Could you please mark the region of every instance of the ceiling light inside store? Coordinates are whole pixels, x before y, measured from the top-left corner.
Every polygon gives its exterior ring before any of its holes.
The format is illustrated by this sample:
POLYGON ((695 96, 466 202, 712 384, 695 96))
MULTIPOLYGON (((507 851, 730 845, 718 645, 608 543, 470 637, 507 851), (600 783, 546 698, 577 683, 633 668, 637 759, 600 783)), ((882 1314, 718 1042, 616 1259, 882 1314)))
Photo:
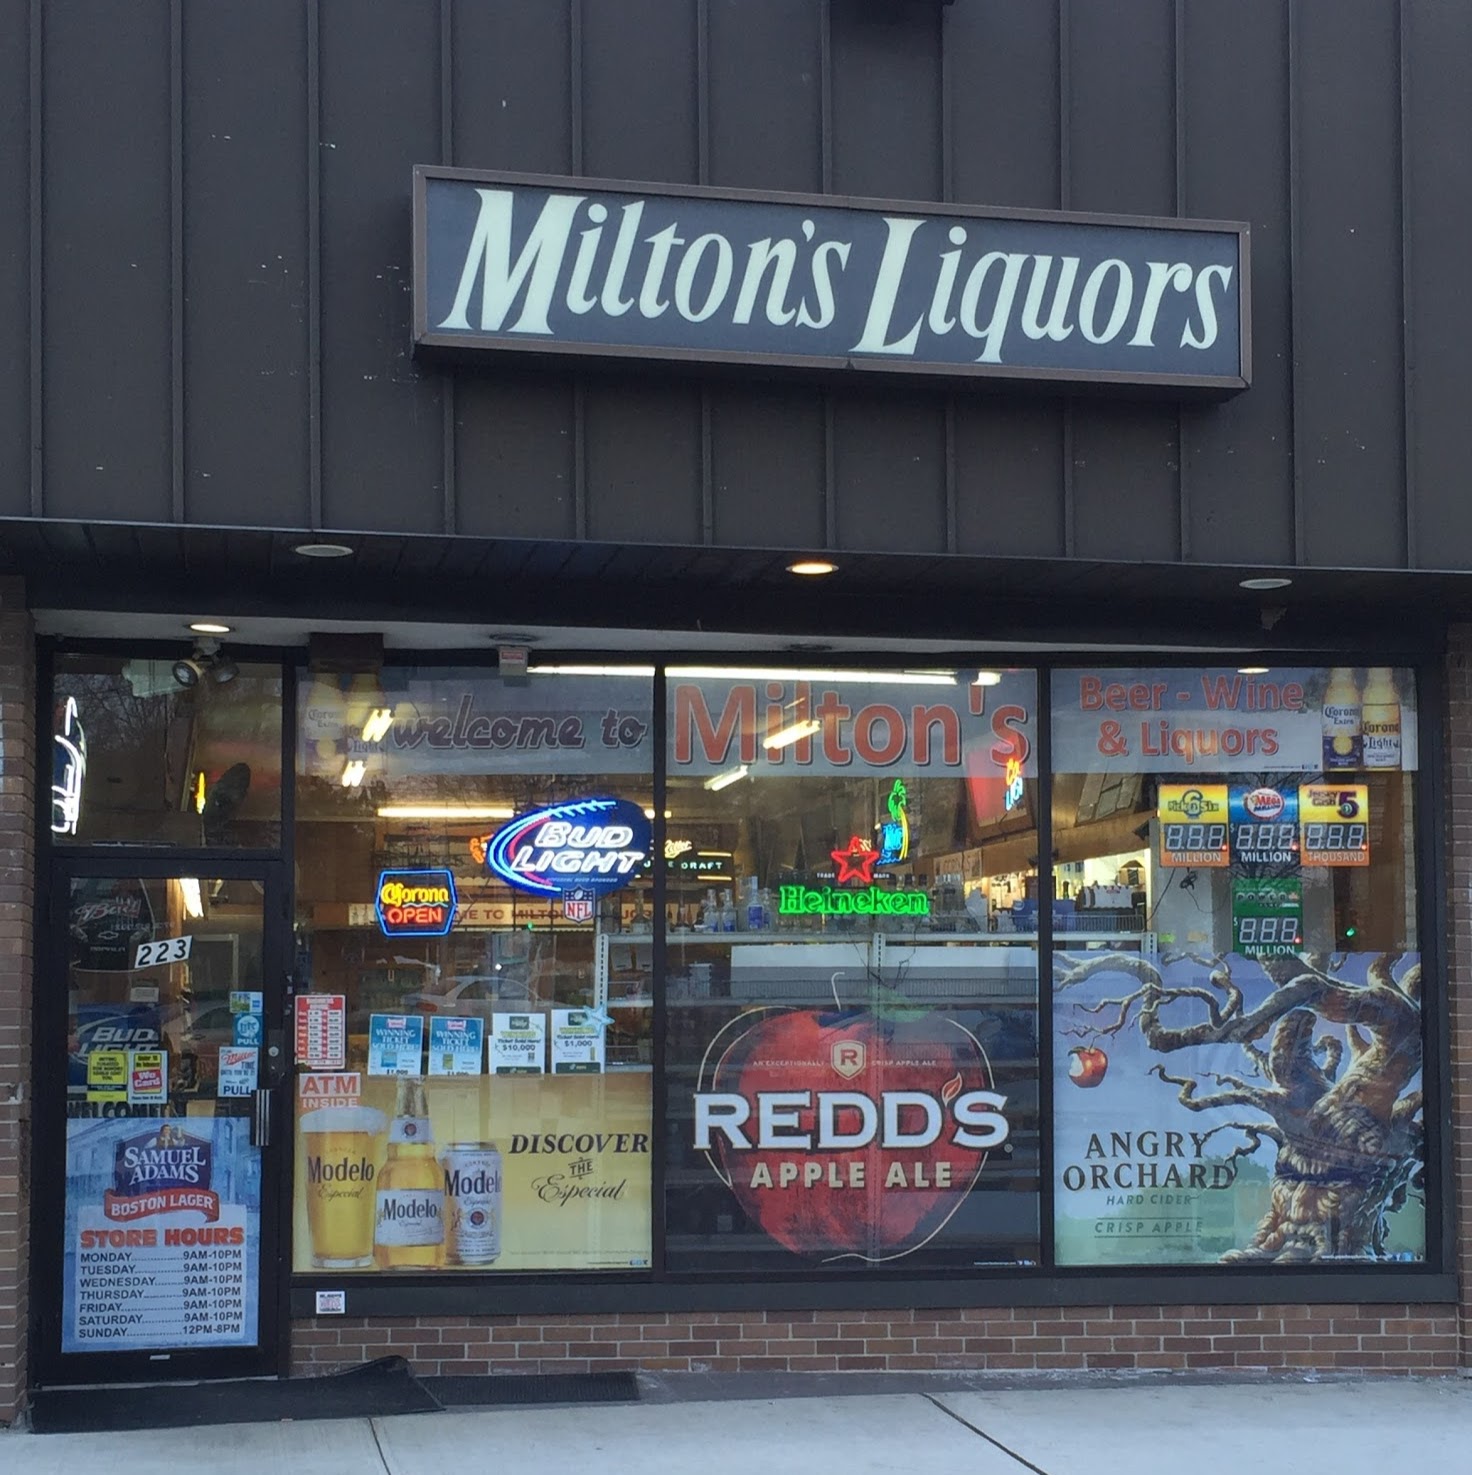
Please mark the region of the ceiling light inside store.
POLYGON ((376 812, 379 818, 408 819, 509 819, 514 817, 515 811, 509 806, 465 804, 405 804, 379 807, 376 812))
POLYGON ((233 627, 226 624, 200 621, 189 624, 188 629, 193 632, 208 635, 223 635, 232 633, 233 627))
POLYGON ((959 683, 953 671, 892 671, 792 668, 760 668, 701 666, 672 666, 667 668, 667 676, 674 678, 696 680, 845 682, 871 682, 898 685, 954 686, 959 683))
POLYGON ((1002 674, 996 670, 978 670, 978 672, 972 684, 979 687, 989 687, 999 685, 1002 680, 1002 674))
MULTIPOLYGON (((645 817, 652 820, 655 816, 655 810, 651 807, 644 807, 643 812, 645 817)), ((668 819, 672 817, 672 811, 665 809, 663 818, 668 819)))
POLYGON ((1282 576, 1263 576, 1246 578, 1239 581, 1239 586, 1244 589, 1254 591, 1267 591, 1281 589, 1290 586, 1293 581, 1290 577, 1282 576))
POLYGON ((769 750, 778 750, 792 745, 821 731, 821 721, 809 718, 791 724, 763 739, 763 746, 769 750))
POLYGON ((178 882, 184 908, 188 917, 196 919, 203 918, 204 912, 200 880, 192 877, 180 877, 178 882))
POLYGON ((352 788, 360 786, 365 775, 366 767, 364 760, 358 759, 347 762, 341 777, 341 785, 346 788, 352 788))
POLYGON ((291 549, 298 556, 321 559, 329 559, 352 556, 354 550, 346 545, 328 542, 306 542, 295 546, 291 549))
POLYGON ((362 742, 370 743, 380 743, 387 734, 393 722, 394 712, 392 708, 379 708, 373 710, 363 724, 361 731, 362 742))
POLYGON ((787 566, 787 571, 795 575, 804 576, 822 576, 831 574, 837 571, 837 565, 831 561, 819 559, 798 560, 787 566))
POLYGON ((540 674, 574 676, 605 676, 609 677, 630 676, 653 677, 655 668, 651 666, 627 665, 538 665, 529 667, 529 674, 540 674))
POLYGON ((703 785, 705 789, 714 792, 719 791, 747 777, 750 771, 748 765, 741 765, 717 774, 705 780, 703 785))
POLYGON ((1269 674, 1270 668, 1266 666, 1243 666, 1236 669, 1237 673, 1242 675, 1255 676, 1269 674))

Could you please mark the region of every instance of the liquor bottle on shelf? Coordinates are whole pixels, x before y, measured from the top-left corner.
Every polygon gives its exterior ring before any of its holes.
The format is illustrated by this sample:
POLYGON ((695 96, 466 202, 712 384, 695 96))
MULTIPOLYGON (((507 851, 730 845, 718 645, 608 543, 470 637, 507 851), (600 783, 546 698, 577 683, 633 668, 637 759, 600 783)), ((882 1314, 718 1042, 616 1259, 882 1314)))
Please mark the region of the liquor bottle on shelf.
POLYGON ((423 1080, 409 1077, 398 1082, 395 1111, 389 1130, 387 1158, 377 1183, 374 1260, 381 1269, 432 1269, 440 1263, 444 1238, 444 1202, 443 1179, 436 1153, 423 1080))

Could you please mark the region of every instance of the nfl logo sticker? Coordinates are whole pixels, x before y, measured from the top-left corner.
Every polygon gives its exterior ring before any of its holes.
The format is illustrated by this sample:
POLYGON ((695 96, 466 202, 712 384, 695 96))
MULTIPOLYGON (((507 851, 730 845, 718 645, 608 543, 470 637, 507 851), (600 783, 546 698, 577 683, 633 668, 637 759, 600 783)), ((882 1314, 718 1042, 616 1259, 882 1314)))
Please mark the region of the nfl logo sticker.
POLYGON ((591 888, 577 887, 563 894, 563 911, 568 920, 575 922, 586 922, 592 919, 596 901, 596 894, 591 888))

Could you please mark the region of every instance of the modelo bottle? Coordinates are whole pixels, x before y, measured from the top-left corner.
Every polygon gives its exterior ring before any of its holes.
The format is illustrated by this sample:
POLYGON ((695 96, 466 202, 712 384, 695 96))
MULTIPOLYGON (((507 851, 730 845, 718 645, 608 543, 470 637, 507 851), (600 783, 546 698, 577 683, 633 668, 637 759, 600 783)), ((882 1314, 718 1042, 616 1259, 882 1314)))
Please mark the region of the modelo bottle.
POLYGON ((1322 765, 1325 770, 1357 769, 1362 766, 1363 750, 1361 694, 1352 668, 1332 668, 1324 695, 1321 720, 1322 744, 1322 765))
POLYGON ((1402 763, 1401 703, 1391 668, 1369 668, 1363 696, 1362 726, 1363 766, 1367 769, 1401 769, 1402 763))
POLYGON ((382 1269, 432 1269, 440 1263, 444 1238, 444 1204, 443 1177, 436 1153, 423 1080, 407 1077, 398 1083, 394 1115, 389 1130, 386 1161, 377 1181, 374 1251, 375 1264, 382 1269))

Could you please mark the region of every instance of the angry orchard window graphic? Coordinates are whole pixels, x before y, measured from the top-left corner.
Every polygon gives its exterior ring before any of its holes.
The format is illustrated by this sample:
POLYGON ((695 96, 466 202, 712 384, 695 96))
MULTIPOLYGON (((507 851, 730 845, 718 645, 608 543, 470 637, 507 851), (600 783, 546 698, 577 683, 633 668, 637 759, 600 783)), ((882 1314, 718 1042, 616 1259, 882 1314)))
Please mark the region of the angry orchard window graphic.
POLYGON ((1060 1077, 1054 1094, 1059 1264, 1156 1263, 1275 1264, 1423 1259, 1425 1247, 1421 967, 1415 953, 1304 953, 1209 957, 1179 953, 1160 960, 1118 953, 1059 956, 1055 965, 1055 1012, 1060 1077))
POLYGON ((957 1018, 893 994, 869 1007, 846 1007, 840 996, 837 976, 832 1008, 758 1008, 739 1014, 715 1036, 704 1055, 694 1102, 694 1146, 730 1191, 748 1220, 781 1246, 810 1263, 875 1264, 904 1259, 940 1236, 983 1178, 992 1154, 1009 1154, 1008 1096, 998 1089, 987 1052, 978 1036, 957 1018))

